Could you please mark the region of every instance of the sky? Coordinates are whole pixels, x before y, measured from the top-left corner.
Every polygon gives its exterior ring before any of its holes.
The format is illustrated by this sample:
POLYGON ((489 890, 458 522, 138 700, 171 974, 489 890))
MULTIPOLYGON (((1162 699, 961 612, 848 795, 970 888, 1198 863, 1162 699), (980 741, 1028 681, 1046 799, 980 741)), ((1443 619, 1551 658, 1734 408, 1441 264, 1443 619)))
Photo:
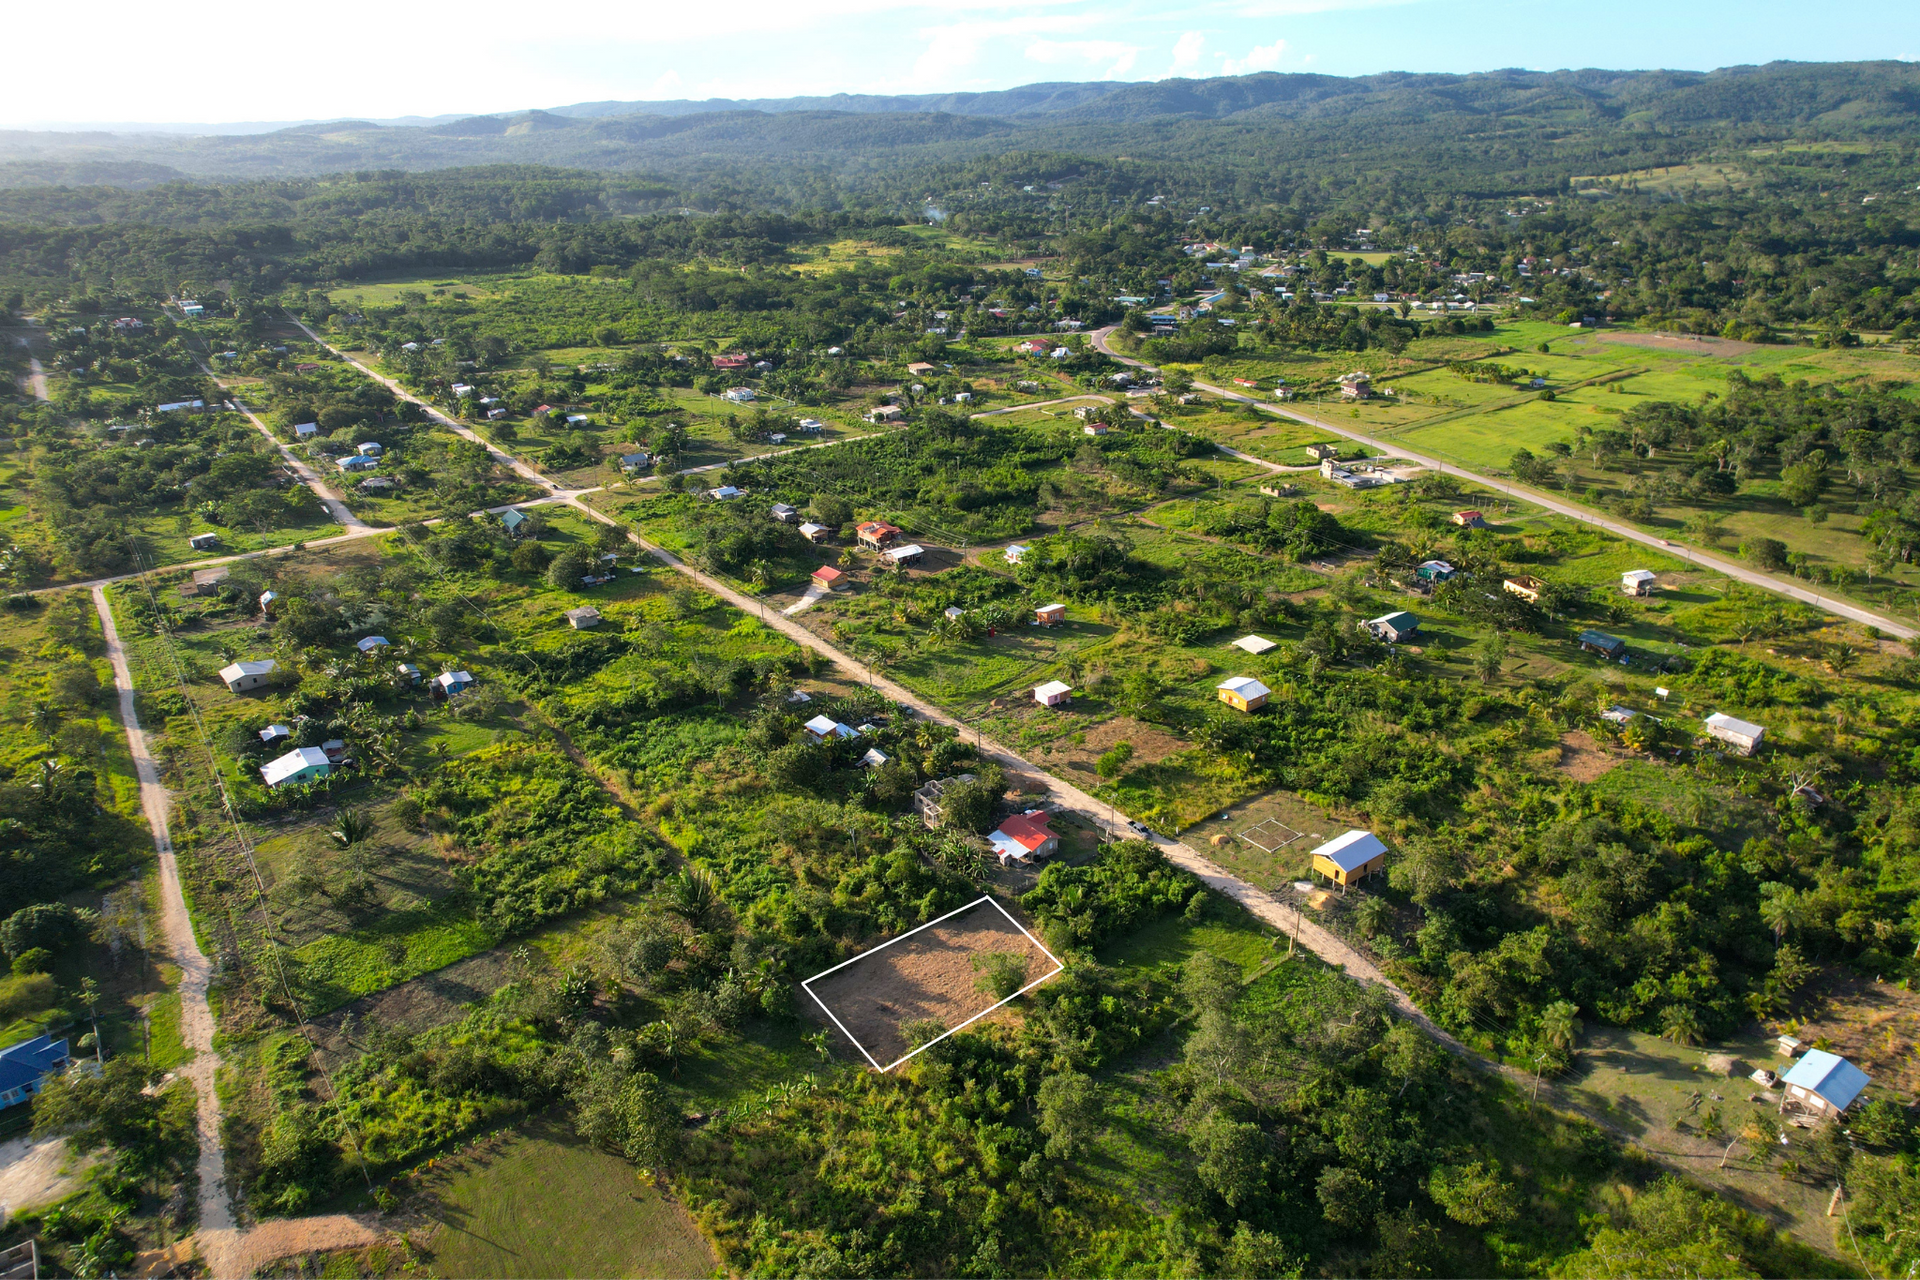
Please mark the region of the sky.
POLYGON ((712 6, 655 0, 414 0, 376 5, 357 0, 321 7, 259 4, 258 0, 95 0, 82 11, 32 0, 9 15, 10 66, 0 81, 0 124, 15 127, 111 122, 243 122, 481 114, 593 101, 989 90, 1042 81, 1151 80, 1275 71, 1353 75, 1389 71, 1472 72, 1506 67, 1711 68, 1776 60, 1920 59, 1920 5, 1908 0, 1857 0, 1833 9, 1782 0, 1621 0, 1605 5, 1544 5, 1507 0, 733 0, 712 6))

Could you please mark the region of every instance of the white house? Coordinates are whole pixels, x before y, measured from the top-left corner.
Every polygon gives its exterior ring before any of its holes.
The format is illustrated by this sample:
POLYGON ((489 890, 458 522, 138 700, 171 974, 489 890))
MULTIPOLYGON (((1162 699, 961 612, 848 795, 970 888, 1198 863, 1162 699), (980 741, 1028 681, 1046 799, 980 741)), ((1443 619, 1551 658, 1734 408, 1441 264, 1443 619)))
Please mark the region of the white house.
POLYGON ((1621 577, 1621 588, 1624 594, 1631 596, 1645 596, 1653 594, 1657 587, 1657 576, 1654 572, 1642 569, 1625 572, 1621 577))
POLYGON ((317 435, 319 429, 317 423, 313 422, 295 424, 293 429, 297 439, 303 439, 317 435))
POLYGON ((858 736, 855 730, 843 723, 836 722, 831 717, 821 714, 806 722, 804 728, 815 743, 822 743, 831 738, 848 739, 858 736))
POLYGON ((218 534, 209 532, 190 536, 189 541, 189 547, 193 550, 211 550, 217 547, 220 539, 218 534))
POLYGON ((1048 682, 1035 688, 1033 695, 1036 702, 1046 706, 1056 706, 1066 704, 1071 698, 1071 686, 1057 680, 1048 682))
POLYGON ((259 731, 259 737, 261 741, 270 745, 280 740, 290 738, 292 734, 291 726, 275 723, 259 731))
POLYGON ((876 748, 869 748, 862 756, 861 763, 868 767, 878 767, 887 763, 889 757, 876 748))
POLYGON ((1277 643, 1255 635, 1248 635, 1232 642, 1232 646, 1253 655, 1263 654, 1275 648, 1277 643))
POLYGON ((796 508, 788 504, 782 503, 773 503, 770 508, 770 513, 775 520, 785 523, 793 523, 798 513, 796 508))
POLYGON ((278 593, 272 590, 262 591, 258 599, 258 604, 263 614, 269 613, 272 607, 280 598, 278 593))
POLYGON ((1848 1108, 1870 1083, 1870 1077, 1847 1060, 1829 1052, 1817 1049, 1808 1051, 1785 1075, 1786 1099, 1798 1103, 1817 1114, 1837 1116, 1848 1108))
POLYGON ((372 441, 365 441, 356 445, 356 453, 361 456, 373 458, 380 458, 385 450, 380 443, 372 441))
POLYGON ((218 674, 232 692, 238 693, 261 687, 277 669, 277 662, 273 659, 239 661, 221 669, 218 674))
POLYGON ((310 746, 295 749, 263 766, 261 771, 264 782, 270 788, 306 782, 330 776, 331 764, 323 748, 310 746))
POLYGON ((724 485, 707 491, 707 496, 711 499, 718 501, 730 500, 741 496, 743 491, 731 485, 724 485))
POLYGON ((1015 543, 1008 546, 1003 553, 1003 558, 1008 564, 1018 565, 1031 548, 1027 545, 1015 543))
POLYGON ((1761 743, 1765 731, 1763 727, 1725 714, 1716 712, 1706 717, 1704 722, 1708 736, 1727 744, 1737 754, 1744 756, 1751 755, 1761 743))
POLYGON ((602 616, 598 610, 591 606, 582 606, 565 611, 565 616, 570 626, 575 630, 588 629, 598 626, 602 620, 602 616))
POLYGON ((755 393, 751 388, 743 387, 735 387, 723 392, 721 398, 736 403, 746 403, 751 402, 756 398, 755 393))
POLYGON ((620 468, 622 472, 630 474, 644 469, 651 465, 651 458, 648 453, 642 451, 620 456, 620 468))

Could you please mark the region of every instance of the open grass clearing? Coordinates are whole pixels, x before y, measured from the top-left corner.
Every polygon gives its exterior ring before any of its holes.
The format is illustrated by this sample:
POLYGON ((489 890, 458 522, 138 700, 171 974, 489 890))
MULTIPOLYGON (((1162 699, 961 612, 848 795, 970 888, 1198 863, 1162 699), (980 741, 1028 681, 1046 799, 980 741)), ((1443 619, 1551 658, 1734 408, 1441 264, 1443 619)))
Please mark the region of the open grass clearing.
POLYGON ((630 1164, 581 1142, 563 1122, 537 1117, 439 1161, 433 1171, 417 1180, 417 1199, 409 1206, 436 1225, 427 1243, 435 1274, 478 1278, 615 1277, 696 1277, 711 1274, 715 1264, 712 1254, 677 1201, 663 1189, 640 1182, 630 1164))

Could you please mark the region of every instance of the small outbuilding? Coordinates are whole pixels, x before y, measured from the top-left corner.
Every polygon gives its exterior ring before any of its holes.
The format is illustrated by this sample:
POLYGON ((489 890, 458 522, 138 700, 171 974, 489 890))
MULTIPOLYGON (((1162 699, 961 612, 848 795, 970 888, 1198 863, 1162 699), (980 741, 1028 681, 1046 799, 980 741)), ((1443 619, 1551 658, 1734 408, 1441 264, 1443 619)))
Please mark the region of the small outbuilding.
POLYGON ((1704 723, 1708 736, 1725 744, 1736 754, 1749 757, 1761 744, 1765 731, 1762 726, 1722 713, 1716 712, 1705 718, 1704 723))
POLYGON ((889 757, 876 748, 869 748, 863 755, 860 762, 863 766, 871 768, 878 767, 888 762, 889 757))
POLYGON ((1258 655, 1266 653, 1277 647, 1275 642, 1256 635, 1251 634, 1231 642, 1231 645, 1251 655, 1258 655))
POLYGON ((831 538, 831 531, 825 526, 811 521, 800 525, 797 531, 811 543, 822 544, 826 543, 831 538))
POLYGON ((1312 869, 1344 889, 1371 875, 1384 871, 1387 849, 1378 837, 1367 830, 1351 830, 1313 850, 1311 858, 1312 869))
POLYGON ((1063 705, 1070 701, 1072 691, 1071 686, 1057 680, 1045 683, 1035 688, 1033 695, 1036 702, 1049 707, 1063 705))
POLYGON ((1035 613, 1036 621, 1040 626, 1049 627, 1060 625, 1065 621, 1066 606, 1062 603, 1055 602, 1036 608, 1035 613))
POLYGON ((364 655, 373 653, 380 649, 390 647, 390 642, 383 636, 374 635, 366 637, 357 642, 356 646, 359 652, 364 655))
POLYGON ((1431 583, 1441 583, 1451 580, 1458 571, 1449 562, 1435 559, 1424 562, 1415 568, 1415 576, 1423 581, 1431 583))
POLYGON ((1243 712, 1250 712, 1264 706, 1271 696, 1271 690, 1256 678, 1242 676, 1230 678, 1217 686, 1218 699, 1243 712))
POLYGON ((1316 461, 1338 460, 1340 456, 1340 448, 1336 443, 1319 443, 1309 444, 1306 448, 1307 455, 1316 461))
POLYGON ((581 606, 566 610, 564 615, 570 627, 576 630, 590 629, 599 625, 602 620, 602 614, 593 606, 581 606))
POLYGON ((925 555, 925 549, 918 544, 907 544, 902 546, 889 548, 882 552, 882 557, 897 568, 916 563, 925 555))
POLYGON ((1008 546, 1003 553, 1003 558, 1006 563, 1017 566, 1030 549, 1027 545, 1015 543, 1008 546))
POLYGON ((272 607, 280 598, 278 593, 272 590, 262 591, 258 599, 258 603, 263 615, 269 614, 272 607))
POLYGON ((517 509, 511 509, 501 514, 501 523, 508 534, 513 537, 523 536, 523 528, 527 525, 531 518, 528 514, 517 509))
POLYGON ((726 501, 734 499, 743 495, 744 491, 732 485, 723 485, 707 490, 707 497, 715 501, 726 501))
POLYGON ((1467 528, 1486 528, 1486 521, 1481 511, 1469 509, 1454 512, 1451 517, 1451 522, 1457 526, 1467 528))
POLYGON ((652 464, 651 456, 643 451, 621 455, 619 461, 620 470, 625 474, 630 474, 644 470, 652 464))
POLYGON ((770 513, 773 519, 785 523, 794 523, 799 513, 796 508, 788 504, 775 502, 770 506, 770 513))
POLYGON ((220 540, 218 533, 209 532, 190 536, 188 540, 190 549, 197 551, 204 551, 216 549, 220 540))
POLYGON ((1642 569, 1623 572, 1621 579, 1621 589, 1624 594, 1637 597, 1653 595, 1657 589, 1657 575, 1651 571, 1642 569))
POLYGON ((323 748, 310 746, 295 749, 262 766, 262 779, 269 788, 305 783, 328 777, 331 772, 331 762, 323 748))
POLYGON ((1820 1116, 1837 1116, 1846 1111, 1872 1081, 1867 1074, 1846 1059, 1827 1051, 1815 1049, 1807 1052, 1783 1076, 1786 1091, 1782 1106, 1791 1101, 1820 1116))
POLYGON ((415 685, 419 684, 423 677, 423 673, 417 665, 405 662, 396 664, 395 670, 397 675, 409 683, 415 685))
POLYGON ((292 738, 292 731, 290 726, 276 723, 268 726, 259 731, 259 737, 263 743, 270 745, 292 738))
POLYGON ((1627 651, 1625 640, 1589 628, 1579 633, 1578 644, 1583 651, 1594 653, 1611 660, 1625 658, 1627 651))
POLYGON ((843 571, 833 566, 822 565, 810 574, 812 581, 829 591, 836 589, 837 585, 844 579, 845 575, 843 571))
POLYGON ((277 662, 273 659, 241 660, 221 669, 217 675, 235 694, 262 687, 277 669, 277 662))

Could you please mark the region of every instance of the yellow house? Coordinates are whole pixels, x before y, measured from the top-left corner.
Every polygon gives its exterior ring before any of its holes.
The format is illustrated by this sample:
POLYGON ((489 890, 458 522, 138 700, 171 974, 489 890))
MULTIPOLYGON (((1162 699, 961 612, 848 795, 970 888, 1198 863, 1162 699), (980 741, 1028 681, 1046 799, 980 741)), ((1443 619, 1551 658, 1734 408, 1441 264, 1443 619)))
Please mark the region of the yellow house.
POLYGON ((1234 677, 1217 686, 1219 700, 1243 712, 1250 712, 1265 705, 1271 694, 1271 690, 1257 679, 1250 677, 1234 677))
POLYGON ((1312 854, 1312 869, 1344 889, 1366 877, 1385 870, 1386 847, 1376 836, 1364 830, 1351 830, 1315 849, 1312 854))

